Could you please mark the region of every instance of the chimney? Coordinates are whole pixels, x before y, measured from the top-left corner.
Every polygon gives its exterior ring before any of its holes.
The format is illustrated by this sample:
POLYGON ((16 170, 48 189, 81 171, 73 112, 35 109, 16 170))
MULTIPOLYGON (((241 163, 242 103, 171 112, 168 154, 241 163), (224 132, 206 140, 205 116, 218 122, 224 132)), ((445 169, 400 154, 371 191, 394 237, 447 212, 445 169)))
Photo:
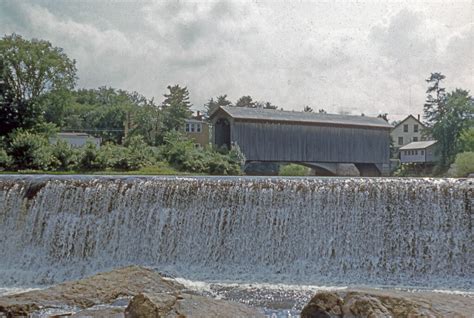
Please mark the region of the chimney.
POLYGON ((417 120, 420 121, 420 114, 417 115, 417 120))

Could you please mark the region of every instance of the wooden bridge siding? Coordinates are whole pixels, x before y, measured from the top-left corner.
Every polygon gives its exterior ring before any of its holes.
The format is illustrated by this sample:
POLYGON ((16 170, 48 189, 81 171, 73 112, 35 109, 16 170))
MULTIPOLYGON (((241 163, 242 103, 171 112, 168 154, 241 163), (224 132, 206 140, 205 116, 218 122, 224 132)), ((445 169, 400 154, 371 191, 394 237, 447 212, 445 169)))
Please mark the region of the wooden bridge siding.
POLYGON ((246 156, 247 160, 266 161, 346 162, 351 163, 389 163, 389 131, 383 129, 302 125, 276 123, 233 121, 231 129, 232 133, 232 141, 238 144, 246 156))

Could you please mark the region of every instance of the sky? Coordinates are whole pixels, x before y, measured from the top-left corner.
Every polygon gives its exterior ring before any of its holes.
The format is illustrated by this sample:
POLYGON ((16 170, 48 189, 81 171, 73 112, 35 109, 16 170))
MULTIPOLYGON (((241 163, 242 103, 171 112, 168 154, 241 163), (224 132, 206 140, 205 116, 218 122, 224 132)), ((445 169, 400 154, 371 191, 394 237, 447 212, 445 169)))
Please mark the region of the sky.
POLYGON ((177 84, 188 87, 194 110, 202 109, 209 98, 226 93, 233 102, 243 95, 249 95, 258 101, 268 101, 287 110, 302 110, 305 105, 335 113, 365 114, 371 116, 387 112, 391 120, 401 119, 409 114, 421 114, 426 96, 427 80, 431 72, 442 72, 446 77, 444 85, 449 91, 459 87, 474 93, 474 1, 207 1, 116 1, 104 0, 34 1, 0 0, 0 35, 16 33, 28 38, 42 38, 63 49, 67 55, 77 61, 79 88, 94 88, 104 86, 136 91, 161 103, 167 86, 177 84))

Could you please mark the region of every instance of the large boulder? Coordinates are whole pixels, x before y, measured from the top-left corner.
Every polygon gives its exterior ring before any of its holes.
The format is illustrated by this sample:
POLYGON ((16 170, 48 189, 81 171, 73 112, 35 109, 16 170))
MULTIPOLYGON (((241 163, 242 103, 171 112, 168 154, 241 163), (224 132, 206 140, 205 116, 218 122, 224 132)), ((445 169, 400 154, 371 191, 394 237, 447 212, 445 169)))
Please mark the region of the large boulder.
POLYGON ((158 273, 142 267, 131 266, 96 275, 80 280, 67 282, 42 290, 37 290, 8 296, 0 297, 0 317, 4 317, 41 316, 61 317, 65 316, 78 317, 113 317, 117 318, 128 317, 138 317, 142 318, 155 317, 265 317, 260 312, 242 304, 195 295, 185 291, 183 285, 162 278, 158 273))
POLYGON ((391 313, 382 303, 378 298, 370 295, 366 295, 355 293, 350 293, 344 298, 344 302, 342 306, 342 317, 347 318, 367 317, 368 318, 386 318, 393 317, 391 313))
POLYGON ((301 315, 302 318, 354 318, 358 317, 373 318, 398 317, 409 318, 419 318, 424 317, 428 318, 447 317, 471 317, 472 312, 474 312, 474 304, 473 297, 443 294, 428 292, 405 292, 394 290, 356 290, 352 291, 322 292, 317 293, 302 310, 301 315))
POLYGON ((100 304, 107 304, 112 302, 119 297, 132 297, 144 292, 149 293, 175 292, 184 288, 182 285, 162 278, 158 273, 146 268, 135 266, 130 266, 99 274, 80 280, 62 283, 49 288, 0 297, 0 313, 5 313, 9 316, 24 316, 41 309, 62 307, 87 308, 100 304))
POLYGON ((310 301, 303 309, 301 313, 301 318, 322 318, 337 317, 341 317, 342 313, 342 308, 343 300, 340 296, 335 293, 327 292, 320 292, 315 295, 310 301))
POLYGON ((264 317, 264 315, 258 311, 242 304, 221 300, 214 299, 196 295, 184 293, 177 293, 171 294, 167 293, 149 294, 144 293, 136 296, 132 299, 125 311, 125 318, 179 318, 190 317, 203 318, 250 317, 264 317))

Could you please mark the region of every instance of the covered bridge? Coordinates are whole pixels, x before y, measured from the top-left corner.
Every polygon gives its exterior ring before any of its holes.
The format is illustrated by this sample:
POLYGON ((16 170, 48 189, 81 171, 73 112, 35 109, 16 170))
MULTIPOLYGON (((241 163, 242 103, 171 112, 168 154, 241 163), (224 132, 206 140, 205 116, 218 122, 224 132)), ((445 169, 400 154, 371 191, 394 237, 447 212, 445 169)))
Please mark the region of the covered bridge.
POLYGON ((355 164, 361 175, 371 176, 378 175, 385 175, 389 174, 390 132, 392 126, 382 119, 364 116, 354 116, 275 110, 226 106, 217 108, 211 115, 210 119, 213 126, 213 143, 218 146, 237 144, 245 155, 248 162, 287 162, 304 164, 311 167, 324 169, 335 174, 336 164, 347 163, 355 164))

